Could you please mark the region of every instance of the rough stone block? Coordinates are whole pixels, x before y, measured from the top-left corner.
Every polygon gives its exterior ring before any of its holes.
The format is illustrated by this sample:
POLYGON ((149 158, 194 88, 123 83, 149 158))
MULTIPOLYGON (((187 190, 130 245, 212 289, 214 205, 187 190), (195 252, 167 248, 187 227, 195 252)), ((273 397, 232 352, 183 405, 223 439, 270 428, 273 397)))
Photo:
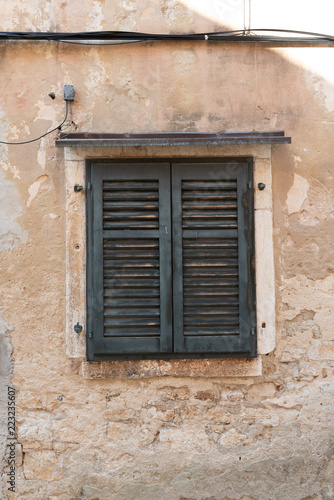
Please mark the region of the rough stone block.
POLYGON ((276 387, 275 384, 271 383, 262 383, 251 386, 250 388, 249 388, 247 397, 248 401, 256 403, 257 402, 259 402, 264 399, 271 398, 275 395, 276 391, 276 387))
POLYGON ((334 341, 324 341, 326 342, 318 341, 314 341, 310 347, 308 351, 308 353, 309 359, 314 360, 334 360, 334 341))
POLYGON ((18 436, 19 440, 23 445, 27 443, 42 442, 51 442, 52 438, 51 415, 48 413, 40 411, 34 412, 27 412, 21 417, 17 421, 18 432, 18 436))
POLYGON ((43 480, 48 482, 53 481, 57 481, 61 479, 63 474, 62 472, 63 462, 61 457, 53 451, 49 450, 44 450, 40 451, 36 450, 37 451, 30 451, 25 454, 24 467, 24 475, 27 480, 43 480))
POLYGON ((219 444, 222 446, 227 447, 231 447, 236 446, 242 443, 247 439, 246 435, 242 434, 235 429, 233 428, 223 434, 219 440, 219 444))
POLYGON ((209 452, 211 447, 210 442, 207 435, 205 431, 202 427, 198 426, 187 426, 185 425, 181 427, 171 427, 162 428, 160 431, 159 439, 161 443, 167 442, 171 445, 171 449, 178 450, 193 450, 197 448, 201 449, 202 451, 209 452))
POLYGON ((226 424, 230 424, 232 420, 232 415, 226 411, 227 410, 218 406, 215 406, 207 411, 205 418, 215 422, 217 423, 226 424))
POLYGON ((168 386, 164 386, 166 387, 161 387, 158 389, 158 393, 159 399, 161 399, 165 401, 172 400, 188 400, 190 397, 190 391, 188 387, 186 386, 178 387, 168 386))

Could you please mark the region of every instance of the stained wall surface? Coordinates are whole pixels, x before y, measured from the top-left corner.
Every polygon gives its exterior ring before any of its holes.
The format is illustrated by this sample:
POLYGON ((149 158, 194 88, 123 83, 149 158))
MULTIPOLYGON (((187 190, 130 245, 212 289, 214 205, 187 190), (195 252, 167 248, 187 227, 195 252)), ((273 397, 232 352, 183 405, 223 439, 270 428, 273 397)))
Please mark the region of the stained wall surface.
MULTIPOLYGON (((0 498, 39 500, 231 500, 329 500, 334 498, 334 332, 333 328, 334 266, 334 135, 334 76, 331 63, 334 47, 272 48, 256 44, 223 44, 203 42, 167 42, 98 47, 51 42, 0 42, 0 141, 29 140, 57 126, 64 117, 63 85, 75 85, 74 129, 79 132, 120 132, 285 130, 293 144, 272 146, 274 251, 276 294, 276 348, 262 357, 262 374, 246 376, 246 372, 218 376, 204 365, 192 377, 180 372, 153 373, 148 377, 124 365, 115 377, 111 364, 107 370, 96 364, 88 369, 83 357, 66 353, 66 154, 73 154, 55 146, 56 133, 24 146, 1 145, 0 152, 0 384, 1 394, 0 453, 4 458, 0 498), (16 389, 17 458, 16 493, 10 493, 6 481, 7 385, 16 389)), ((206 8, 194 1, 73 0, 57 2, 50 0, 0 1, 3 31, 49 31, 122 30, 165 32, 204 32, 243 26, 242 1, 208 2, 206 8)), ((320 8, 325 30, 334 8, 324 0, 316 8, 297 2, 288 22, 321 31, 320 8)), ((269 2, 255 0, 254 7, 258 22, 264 24, 269 2)), ((165 150, 136 149, 130 156, 165 156, 165 150)), ((131 152, 119 149, 117 156, 126 157, 131 152)), ((207 147, 205 157, 214 153, 207 147)))

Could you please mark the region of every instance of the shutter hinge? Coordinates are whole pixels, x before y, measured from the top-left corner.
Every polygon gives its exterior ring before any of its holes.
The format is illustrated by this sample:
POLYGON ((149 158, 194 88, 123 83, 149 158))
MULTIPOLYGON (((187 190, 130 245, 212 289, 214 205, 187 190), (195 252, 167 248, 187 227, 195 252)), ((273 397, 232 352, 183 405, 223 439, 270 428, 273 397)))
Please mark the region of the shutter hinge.
POLYGON ((92 186, 91 182, 88 182, 87 185, 87 190, 91 190, 92 188, 92 186))
POLYGON ((78 324, 80 323, 78 321, 74 327, 74 331, 78 334, 81 333, 83 329, 82 325, 78 324))
POLYGON ((253 328, 251 328, 251 335, 254 336, 256 332, 256 330, 253 326, 253 328))
POLYGON ((252 187, 252 182, 250 181, 248 181, 248 188, 251 189, 252 187))
POLYGON ((89 338, 93 338, 93 331, 91 330, 89 330, 89 335, 88 333, 89 338))

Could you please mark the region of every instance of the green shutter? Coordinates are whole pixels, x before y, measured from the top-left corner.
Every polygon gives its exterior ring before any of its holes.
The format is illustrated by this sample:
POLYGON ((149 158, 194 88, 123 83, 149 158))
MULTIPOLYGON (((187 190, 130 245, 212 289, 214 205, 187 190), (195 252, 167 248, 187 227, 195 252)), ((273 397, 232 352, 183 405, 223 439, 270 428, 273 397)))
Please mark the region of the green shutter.
POLYGON ((87 213, 88 219, 88 288, 91 294, 87 299, 88 317, 88 359, 104 359, 129 355, 142 357, 146 355, 172 352, 171 241, 170 197, 170 164, 106 164, 100 163, 91 165, 90 171, 92 190, 88 197, 87 213))
POLYGON ((173 282, 174 353, 192 353, 236 355, 255 355, 255 303, 251 264, 253 249, 252 235, 253 219, 252 201, 253 197, 252 170, 248 162, 236 162, 231 163, 181 164, 175 165, 173 171, 172 199, 173 213, 173 257, 174 261, 173 282))
POLYGON ((227 161, 202 163, 112 162, 89 162, 87 168, 87 360, 139 358, 231 357, 256 355, 256 327, 254 265, 254 220, 252 162, 244 159, 227 161))

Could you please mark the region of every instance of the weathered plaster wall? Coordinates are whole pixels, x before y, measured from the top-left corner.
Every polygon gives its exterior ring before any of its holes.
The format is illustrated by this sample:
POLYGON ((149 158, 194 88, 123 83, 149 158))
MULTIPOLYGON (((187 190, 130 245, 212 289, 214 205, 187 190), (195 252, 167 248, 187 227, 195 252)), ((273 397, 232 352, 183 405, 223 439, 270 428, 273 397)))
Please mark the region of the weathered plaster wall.
MULTIPOLYGON (((263 375, 255 377, 178 377, 126 378, 90 379, 83 378, 83 358, 67 358, 65 340, 66 284, 65 207, 65 152, 54 147, 54 134, 27 146, 2 146, 0 153, 1 186, 0 191, 0 285, 1 411, 5 408, 6 384, 12 383, 17 391, 18 438, 24 453, 18 463, 16 495, 10 495, 3 483, 2 497, 36 500, 98 499, 103 500, 275 500, 329 500, 334 498, 334 361, 333 296, 334 174, 333 161, 334 85, 312 67, 312 60, 331 57, 327 48, 299 49, 308 65, 291 58, 292 49, 266 49, 262 47, 196 43, 127 45, 116 47, 82 47, 62 43, 1 43, 0 122, 1 139, 16 140, 30 139, 59 124, 64 114, 63 85, 70 83, 75 86, 74 121, 78 130, 95 132, 260 130, 283 129, 294 139, 291 146, 273 146, 272 155, 277 332, 276 350, 262 357, 263 375), (47 95, 50 91, 57 95, 53 102, 47 95)), ((25 0, 1 3, 5 30, 55 30, 124 29, 164 31, 215 30, 216 24, 178 1, 154 2, 108 2, 91 0, 63 2, 25 0)), ((3 455, 7 415, 1 413, 0 451, 3 455)), ((139 156, 150 152, 138 149, 139 156)))

